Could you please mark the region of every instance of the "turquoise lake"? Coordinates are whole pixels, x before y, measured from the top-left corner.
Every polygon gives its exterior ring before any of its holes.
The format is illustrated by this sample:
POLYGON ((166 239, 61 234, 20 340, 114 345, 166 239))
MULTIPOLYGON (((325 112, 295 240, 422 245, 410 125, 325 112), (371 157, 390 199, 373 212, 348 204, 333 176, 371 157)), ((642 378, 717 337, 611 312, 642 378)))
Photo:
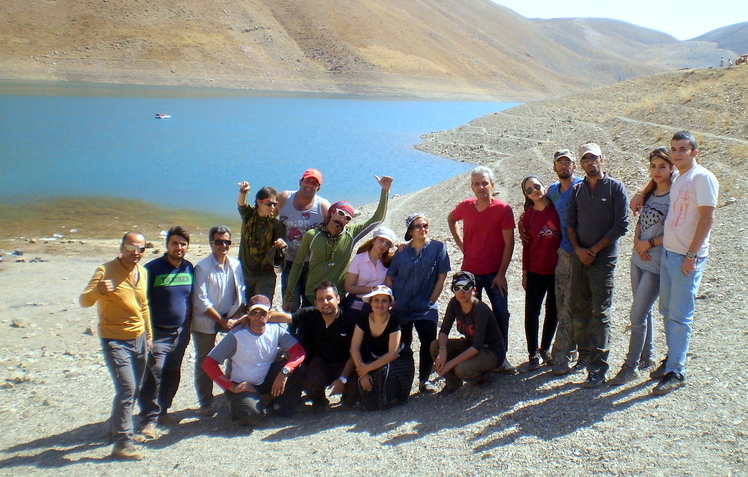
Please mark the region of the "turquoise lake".
POLYGON ((345 199, 356 205, 377 201, 379 189, 373 175, 389 175, 395 178, 392 194, 404 194, 429 186, 470 169, 469 165, 433 156, 413 149, 422 134, 456 127, 478 117, 513 106, 519 103, 403 100, 363 97, 262 93, 192 88, 148 87, 62 83, 22 83, 0 82, 0 202, 13 203, 26 200, 73 196, 105 196, 141 200, 168 208, 189 208, 224 215, 235 215, 236 183, 246 179, 255 191, 264 186, 295 190, 303 170, 313 167, 321 170, 325 180, 320 194, 332 202, 345 199), (155 120, 155 113, 170 113, 171 120, 155 120))

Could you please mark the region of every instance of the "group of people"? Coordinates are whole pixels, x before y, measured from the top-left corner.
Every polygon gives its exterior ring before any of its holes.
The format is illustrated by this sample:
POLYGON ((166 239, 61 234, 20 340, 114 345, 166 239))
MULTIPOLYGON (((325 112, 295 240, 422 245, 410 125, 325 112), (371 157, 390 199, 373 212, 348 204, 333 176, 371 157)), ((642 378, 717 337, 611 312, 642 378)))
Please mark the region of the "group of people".
MULTIPOLYGON (((227 226, 214 226, 209 232, 211 253, 194 266, 184 258, 190 243, 189 233, 179 226, 168 229, 165 254, 141 267, 146 237, 133 231, 123 235, 119 257, 99 267, 81 296, 82 306, 98 304, 101 346, 116 389, 109 432, 116 457, 138 459, 143 455, 134 443, 157 437, 157 424, 176 424, 180 420, 168 412, 180 381, 182 358, 191 335, 196 350, 195 383, 201 416, 215 416, 213 383, 224 391, 234 421, 251 427, 266 415, 295 416, 307 401, 315 413, 327 408, 330 395, 341 394, 341 404, 373 411, 408 401, 415 374, 413 330, 419 335, 418 392, 438 391, 431 377, 434 371, 446 381, 439 394, 450 395, 466 382, 483 383, 494 370, 513 375, 518 370, 507 361, 509 322, 507 272, 515 245, 515 217, 510 205, 494 196, 494 174, 490 168, 476 167, 469 175, 474 196, 459 203, 446 217, 450 232, 463 255, 462 268, 451 277, 451 297, 439 322, 439 300, 451 269, 446 244, 429 237, 429 218, 414 212, 405 221, 404 243, 384 225, 392 177, 375 177, 382 190, 378 206, 369 220, 352 224, 356 211, 346 200, 332 204, 318 195, 323 179, 318 169, 304 171, 297 192, 260 188, 252 205, 247 204, 248 182, 239 182, 238 206, 242 221, 238 260, 229 255, 233 234, 227 226), (282 312, 273 308, 278 267, 281 272, 282 312), (136 401, 140 408, 140 431, 136 433, 133 413, 136 401), (370 238, 353 253, 357 244, 371 233, 370 238), (485 290, 490 306, 481 299, 485 290)), ((669 148, 656 148, 649 156, 650 181, 629 201, 624 185, 604 172, 605 157, 597 143, 582 144, 577 155, 585 177, 574 176, 577 158, 569 149, 555 152, 552 167, 559 179, 547 188, 536 174, 520 181, 525 204, 517 224, 522 244, 522 285, 525 291, 525 329, 529 371, 548 365, 554 375, 587 372, 583 387, 597 387, 605 383, 609 366, 612 297, 619 239, 629 231, 629 208, 641 214, 635 229, 631 268, 632 291, 631 336, 625 363, 609 384, 622 384, 638 378, 643 370, 656 367, 653 345, 653 307, 659 293, 668 350, 666 359, 649 375, 660 380, 652 393, 665 394, 683 385, 695 296, 706 261, 718 187, 715 176, 697 163, 698 145, 689 131, 675 133, 669 148), (541 333, 540 316, 544 300, 546 311, 541 333)))

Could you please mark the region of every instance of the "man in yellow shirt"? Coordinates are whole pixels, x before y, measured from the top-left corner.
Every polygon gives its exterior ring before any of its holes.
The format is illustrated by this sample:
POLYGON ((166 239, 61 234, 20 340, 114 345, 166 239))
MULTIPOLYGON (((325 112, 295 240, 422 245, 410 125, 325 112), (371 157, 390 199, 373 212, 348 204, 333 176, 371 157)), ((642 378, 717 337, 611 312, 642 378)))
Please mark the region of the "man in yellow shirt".
POLYGON ((144 457, 132 442, 143 442, 143 437, 133 433, 133 410, 146 367, 146 354, 151 342, 151 327, 147 296, 147 272, 139 263, 145 250, 145 237, 137 232, 128 232, 123 236, 120 247, 120 256, 98 267, 80 298, 80 305, 87 308, 97 303, 99 319, 98 331, 105 360, 113 381, 115 392, 110 423, 110 437, 114 442, 112 456, 137 460, 144 457))

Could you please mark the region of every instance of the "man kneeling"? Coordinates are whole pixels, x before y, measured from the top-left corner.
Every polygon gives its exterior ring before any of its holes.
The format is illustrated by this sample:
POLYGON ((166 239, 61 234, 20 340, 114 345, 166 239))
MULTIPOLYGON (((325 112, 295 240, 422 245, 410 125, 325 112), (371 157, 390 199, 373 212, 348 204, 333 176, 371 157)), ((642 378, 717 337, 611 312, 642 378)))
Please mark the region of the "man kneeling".
POLYGON ((438 338, 431 345, 431 353, 435 360, 435 366, 437 373, 445 378, 446 384, 440 394, 445 395, 450 394, 463 385, 464 381, 482 382, 498 364, 503 363, 506 354, 503 338, 494 314, 488 306, 476 298, 476 283, 474 275, 469 272, 463 271, 455 274, 452 280, 452 290, 455 294, 448 304, 438 338), (454 339, 448 339, 449 333, 455 321, 457 322, 457 330, 465 337, 454 339))
POLYGON ((267 324, 270 301, 263 295, 255 295, 250 300, 248 312, 249 325, 232 329, 213 349, 203 363, 203 370, 224 390, 229 403, 232 419, 239 421, 243 425, 254 425, 266 412, 261 395, 271 393, 272 413, 282 417, 291 417, 296 413, 301 403, 301 372, 293 373, 304 360, 305 352, 297 340, 280 325, 276 323, 267 324), (287 360, 276 360, 278 347, 290 356, 287 360), (226 374, 222 372, 218 364, 225 361, 226 374))

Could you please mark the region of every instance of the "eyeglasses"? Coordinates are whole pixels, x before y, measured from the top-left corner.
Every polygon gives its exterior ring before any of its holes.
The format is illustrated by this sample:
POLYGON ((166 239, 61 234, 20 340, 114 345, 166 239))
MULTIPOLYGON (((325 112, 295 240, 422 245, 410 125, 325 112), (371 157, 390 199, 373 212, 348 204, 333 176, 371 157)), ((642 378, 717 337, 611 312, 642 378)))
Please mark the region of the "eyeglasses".
POLYGON ((129 244, 124 244, 123 247, 126 251, 133 252, 144 253, 146 249, 146 247, 139 247, 135 245, 129 244))
POLYGON ((593 155, 586 155, 580 159, 581 164, 588 163, 589 163, 597 161, 600 157, 601 156, 593 155))
POLYGON ((419 230, 428 230, 429 228, 429 224, 427 223, 420 223, 422 224, 417 224, 413 225, 413 228, 419 230))
POLYGON ((455 294, 459 291, 469 292, 470 291, 474 288, 474 286, 470 284, 465 284, 467 285, 453 285, 452 290, 455 294))
POLYGON ((274 202, 267 200, 263 200, 259 202, 265 206, 276 207, 278 204, 278 202, 274 202))
POLYGON ((340 217, 344 219, 345 221, 350 222, 352 219, 352 217, 344 212, 344 211, 340 209, 336 209, 336 214, 340 217))
POLYGON ((524 193, 525 191, 525 195, 531 195, 534 191, 538 190, 537 191, 541 190, 542 187, 541 184, 537 183, 532 186, 525 188, 524 193))
POLYGON ((250 311, 249 310, 249 315, 252 316, 258 316, 258 315, 262 317, 267 316, 268 312, 262 309, 256 308, 250 311))
POLYGON ((231 240, 222 240, 218 239, 220 240, 215 240, 211 242, 217 246, 229 246, 233 243, 232 242, 231 240))

